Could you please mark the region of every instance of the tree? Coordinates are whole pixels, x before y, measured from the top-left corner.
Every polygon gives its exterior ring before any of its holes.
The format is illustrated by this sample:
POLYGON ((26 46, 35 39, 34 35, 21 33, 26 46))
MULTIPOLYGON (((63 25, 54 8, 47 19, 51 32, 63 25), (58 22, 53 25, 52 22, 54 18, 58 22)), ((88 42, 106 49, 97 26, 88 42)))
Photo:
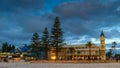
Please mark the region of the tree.
POLYGON ((43 50, 45 54, 45 56, 44 56, 47 61, 48 57, 48 51, 50 46, 49 45, 49 33, 47 28, 45 28, 43 32, 42 41, 42 46, 43 44, 42 48, 43 46, 43 50))
POLYGON ((112 57, 116 58, 115 57, 116 51, 115 52, 117 43, 115 41, 113 42, 112 43, 112 47, 111 45, 112 53, 112 57))
POLYGON ((112 48, 115 49, 117 44, 115 41, 113 42, 112 43, 112 48))
POLYGON ((40 40, 39 36, 36 32, 33 34, 32 41, 30 46, 31 48, 31 52, 35 54, 34 56, 35 58, 39 58, 40 46, 40 40))
POLYGON ((107 57, 110 58, 111 58, 112 53, 112 49, 109 49, 109 52, 107 53, 106 54, 107 57))
POLYGON ((85 45, 89 47, 89 54, 88 59, 91 60, 90 55, 91 57, 91 48, 92 44, 90 40, 89 42, 85 45))
POLYGON ((17 53, 20 53, 19 47, 18 49, 17 47, 15 52, 17 53))
POLYGON ((8 43, 6 42, 2 44, 2 52, 7 52, 8 50, 8 43))
POLYGON ((58 17, 56 17, 55 20, 54 24, 51 31, 51 40, 50 38, 52 47, 55 47, 56 53, 56 61, 58 59, 58 55, 59 47, 63 46, 61 45, 63 42, 63 32, 60 26, 60 22, 58 17))
POLYGON ((12 47, 11 48, 11 44, 9 44, 9 46, 7 48, 7 52, 10 52, 12 47))
POLYGON ((12 45, 11 47, 11 51, 14 52, 15 52, 15 45, 12 45))
POLYGON ((4 52, 10 52, 14 50, 15 50, 15 46, 14 45, 12 46, 13 45, 6 43, 8 42, 4 42, 2 45, 1 51, 4 52))
POLYGON ((28 47, 28 45, 26 44, 24 44, 24 47, 28 47))

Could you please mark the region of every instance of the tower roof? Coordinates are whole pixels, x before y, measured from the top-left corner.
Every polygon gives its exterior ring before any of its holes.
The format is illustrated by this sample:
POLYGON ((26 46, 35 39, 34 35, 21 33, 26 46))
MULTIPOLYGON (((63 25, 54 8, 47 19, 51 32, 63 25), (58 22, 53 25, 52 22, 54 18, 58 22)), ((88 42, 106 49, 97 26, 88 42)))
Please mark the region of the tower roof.
POLYGON ((55 20, 55 22, 59 22, 59 17, 56 17, 55 20))
POLYGON ((100 36, 104 36, 103 30, 100 35, 100 36))

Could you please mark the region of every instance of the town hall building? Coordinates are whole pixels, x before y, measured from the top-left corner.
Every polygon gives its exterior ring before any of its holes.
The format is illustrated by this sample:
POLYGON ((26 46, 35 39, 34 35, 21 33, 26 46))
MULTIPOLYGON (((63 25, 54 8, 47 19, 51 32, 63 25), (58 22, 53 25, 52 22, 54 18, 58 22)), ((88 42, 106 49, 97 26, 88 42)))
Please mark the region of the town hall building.
MULTIPOLYGON (((73 45, 66 45, 62 46, 59 52, 58 53, 58 59, 61 60, 106 60, 106 50, 105 37, 103 31, 102 31, 100 35, 100 42, 99 46, 96 45, 90 42, 86 43, 88 44, 73 45)), ((56 55, 55 48, 51 48, 48 54, 48 58, 51 60, 55 60, 56 59, 56 55)))

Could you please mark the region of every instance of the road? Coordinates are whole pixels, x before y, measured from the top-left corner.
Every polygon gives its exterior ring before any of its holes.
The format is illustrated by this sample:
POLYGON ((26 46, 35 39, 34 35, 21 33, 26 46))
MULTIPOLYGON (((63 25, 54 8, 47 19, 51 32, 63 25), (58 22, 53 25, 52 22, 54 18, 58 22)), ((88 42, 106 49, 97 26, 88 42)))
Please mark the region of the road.
POLYGON ((1 62, 0 64, 0 68, 120 68, 120 63, 80 63, 82 64, 78 63, 28 63, 24 62, 16 63, 5 63, 1 62))

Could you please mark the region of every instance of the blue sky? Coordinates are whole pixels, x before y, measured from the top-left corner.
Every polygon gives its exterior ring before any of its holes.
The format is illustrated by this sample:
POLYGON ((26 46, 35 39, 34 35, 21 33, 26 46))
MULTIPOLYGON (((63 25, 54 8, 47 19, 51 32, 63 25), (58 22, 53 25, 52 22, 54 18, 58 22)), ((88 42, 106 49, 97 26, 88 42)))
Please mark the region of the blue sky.
POLYGON ((120 0, 0 0, 0 44, 4 42, 8 42, 12 44, 14 44, 18 46, 27 43, 29 44, 31 40, 32 34, 35 32, 37 32, 41 35, 42 32, 45 27, 48 27, 49 31, 50 31, 52 25, 53 25, 55 17, 57 16, 60 18, 61 26, 64 32, 65 32, 64 37, 66 43, 71 44, 82 44, 88 42, 86 41, 91 41, 94 43, 99 44, 99 37, 102 30, 103 30, 106 38, 106 44, 110 44, 114 41, 118 42, 118 46, 120 42, 120 0))

